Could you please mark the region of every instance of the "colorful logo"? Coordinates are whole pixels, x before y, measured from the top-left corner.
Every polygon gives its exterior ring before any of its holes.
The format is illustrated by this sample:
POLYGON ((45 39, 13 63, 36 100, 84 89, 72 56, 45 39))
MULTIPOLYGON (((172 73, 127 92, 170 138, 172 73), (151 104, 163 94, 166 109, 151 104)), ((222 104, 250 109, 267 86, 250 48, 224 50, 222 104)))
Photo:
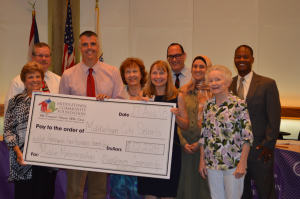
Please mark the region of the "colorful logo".
POLYGON ((47 113, 45 114, 51 113, 57 110, 59 108, 55 108, 55 102, 50 100, 50 97, 49 99, 42 102, 37 105, 41 105, 41 111, 47 113))

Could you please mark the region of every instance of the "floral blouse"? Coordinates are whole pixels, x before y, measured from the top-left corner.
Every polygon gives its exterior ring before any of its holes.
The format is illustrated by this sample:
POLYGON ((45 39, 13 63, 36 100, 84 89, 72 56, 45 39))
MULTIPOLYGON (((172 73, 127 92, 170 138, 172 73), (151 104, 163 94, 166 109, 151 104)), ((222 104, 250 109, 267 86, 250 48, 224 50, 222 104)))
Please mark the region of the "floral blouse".
POLYGON ((205 161, 207 168, 211 169, 224 170, 233 169, 238 165, 242 151, 242 147, 244 143, 249 143, 252 147, 253 139, 252 128, 247 107, 245 101, 230 93, 228 97, 218 108, 214 97, 206 101, 204 105, 204 113, 203 118, 201 135, 199 143, 204 145, 205 161))

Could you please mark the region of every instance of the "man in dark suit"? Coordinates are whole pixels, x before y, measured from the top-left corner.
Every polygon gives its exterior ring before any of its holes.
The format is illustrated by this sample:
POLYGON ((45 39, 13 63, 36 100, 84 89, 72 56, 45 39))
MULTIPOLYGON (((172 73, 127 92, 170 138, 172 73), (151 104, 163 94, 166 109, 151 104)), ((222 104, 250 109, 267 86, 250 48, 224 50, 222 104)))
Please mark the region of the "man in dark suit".
POLYGON ((250 150, 248 158, 247 172, 244 183, 244 190, 242 199, 252 198, 251 181, 251 177, 254 180, 258 193, 260 199, 276 199, 276 194, 274 176, 273 169, 274 171, 274 150, 280 127, 281 109, 279 94, 275 81, 269 78, 258 75, 252 71, 252 65, 254 61, 253 52, 252 48, 246 45, 242 45, 237 48, 235 52, 234 62, 238 72, 238 76, 234 77, 232 83, 229 88, 232 92, 246 101, 248 108, 252 125, 252 129, 254 137, 254 143, 250 150))

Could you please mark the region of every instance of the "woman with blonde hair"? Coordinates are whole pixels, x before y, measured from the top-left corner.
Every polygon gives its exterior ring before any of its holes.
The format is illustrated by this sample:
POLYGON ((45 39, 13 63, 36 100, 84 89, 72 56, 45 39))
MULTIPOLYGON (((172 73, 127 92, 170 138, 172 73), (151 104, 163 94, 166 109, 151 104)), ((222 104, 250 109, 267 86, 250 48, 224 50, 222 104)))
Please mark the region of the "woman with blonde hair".
POLYGON ((154 102, 163 102, 176 103, 176 108, 170 109, 171 113, 175 115, 175 122, 173 146, 171 169, 170 179, 162 179, 142 177, 138 177, 138 193, 141 195, 146 195, 146 199, 156 199, 157 197, 164 198, 173 198, 177 196, 177 190, 179 181, 181 166, 181 150, 179 138, 177 132, 177 125, 181 128, 187 130, 189 126, 189 123, 187 114, 183 95, 175 88, 172 78, 171 70, 168 64, 164 61, 159 60, 155 62, 151 65, 147 83, 143 91, 145 97, 142 98, 143 101, 149 101, 149 98, 154 98, 154 102))

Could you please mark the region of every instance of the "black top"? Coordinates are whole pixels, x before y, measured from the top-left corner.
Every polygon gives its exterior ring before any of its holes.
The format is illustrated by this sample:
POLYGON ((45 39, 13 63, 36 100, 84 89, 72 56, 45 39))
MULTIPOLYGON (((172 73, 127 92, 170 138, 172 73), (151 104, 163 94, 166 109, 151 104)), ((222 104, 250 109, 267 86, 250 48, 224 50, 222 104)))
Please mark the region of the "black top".
MULTIPOLYGON (((181 148, 178 134, 177 133, 177 125, 175 122, 173 141, 173 148, 172 155, 171 170, 170 179, 149 178, 147 177, 138 177, 138 194, 143 195, 151 195, 159 197, 175 197, 177 196, 177 192, 179 181, 181 169, 181 148)), ((161 102, 176 103, 176 107, 178 107, 178 96, 174 99, 167 101, 163 100, 163 96, 155 96, 155 102, 161 102)))

